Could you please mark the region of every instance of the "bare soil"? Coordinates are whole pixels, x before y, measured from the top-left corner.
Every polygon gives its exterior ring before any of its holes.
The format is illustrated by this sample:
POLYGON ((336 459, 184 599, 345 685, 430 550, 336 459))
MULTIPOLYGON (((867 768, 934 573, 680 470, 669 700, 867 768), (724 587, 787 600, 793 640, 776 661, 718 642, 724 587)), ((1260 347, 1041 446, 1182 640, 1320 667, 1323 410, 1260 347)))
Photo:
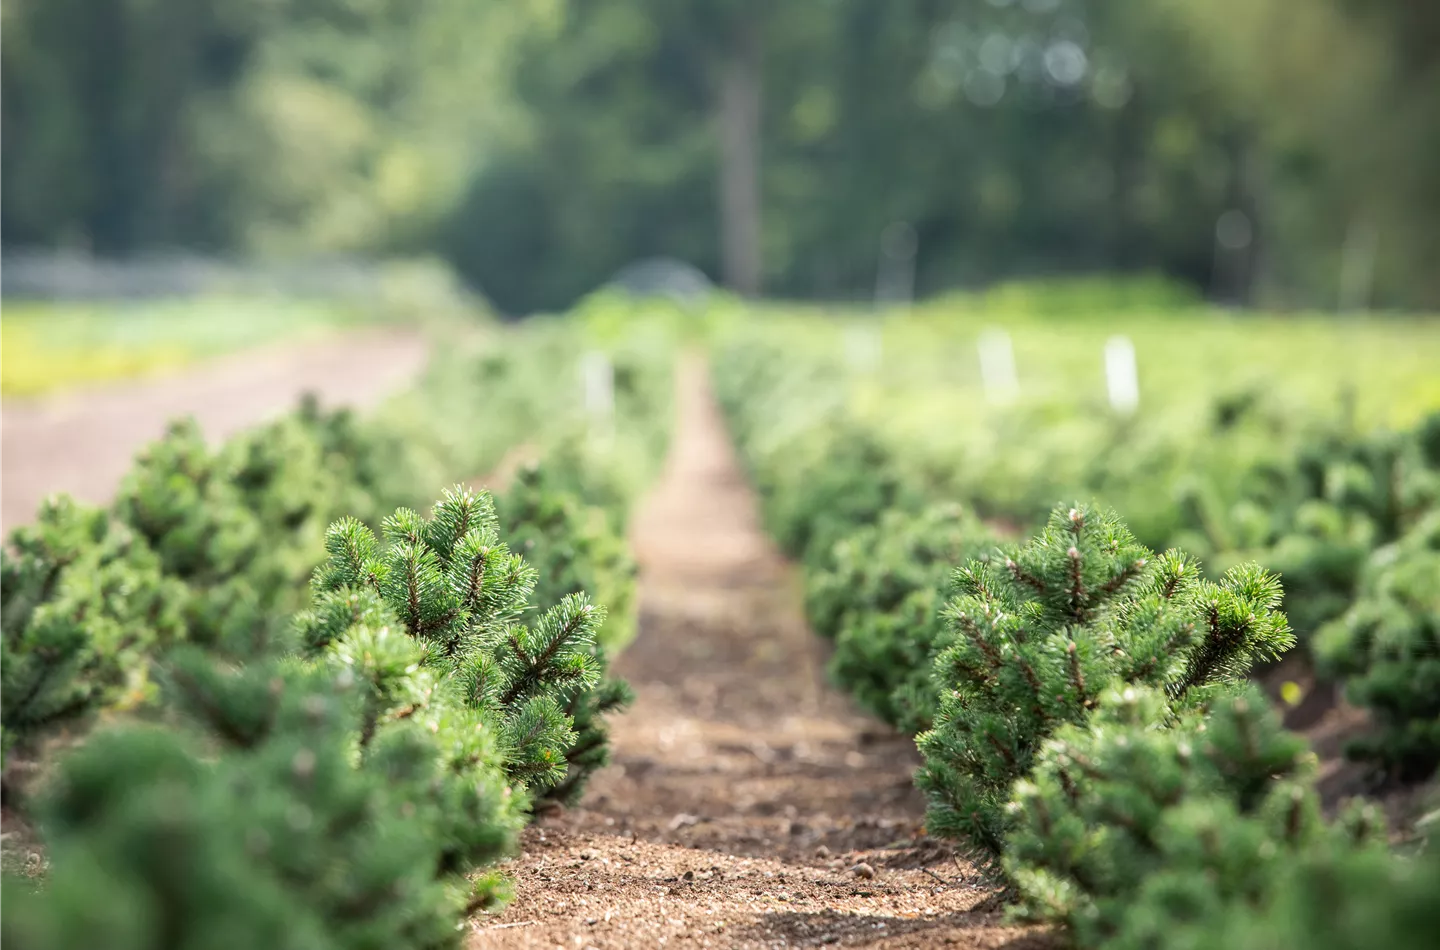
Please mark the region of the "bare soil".
POLYGON ((174 375, 72 391, 37 399, 5 399, 0 433, 0 532, 30 521, 44 496, 61 491, 93 504, 107 501, 141 447, 162 435, 169 420, 192 414, 213 443, 292 408, 304 392, 315 392, 324 405, 368 406, 415 375, 424 365, 428 347, 422 336, 410 330, 358 331, 300 344, 293 343, 239 353, 204 363, 174 375))
POLYGON ((544 816, 525 832, 522 856, 508 864, 518 896, 502 913, 473 920, 472 948, 791 947, 839 946, 1013 948, 1050 946, 1046 934, 1005 925, 977 871, 923 832, 923 802, 910 781, 918 762, 912 742, 858 712, 825 681, 825 646, 803 623, 796 573, 774 551, 758 528, 754 497, 739 471, 700 363, 686 362, 678 383, 676 436, 664 477, 635 517, 631 536, 640 566, 640 635, 615 664, 639 694, 634 708, 613 722, 614 763, 597 776, 580 807, 544 816))
POLYGON ((1322 681, 1315 674, 1308 656, 1298 649, 1260 676, 1260 683, 1277 707, 1284 710, 1283 725, 1306 738, 1317 758, 1316 788, 1325 814, 1333 816, 1354 798, 1363 798, 1381 807, 1396 844, 1416 838, 1416 822, 1434 805, 1437 786, 1431 782, 1407 783, 1387 779, 1370 764, 1352 759, 1345 754, 1348 746, 1374 729, 1369 711, 1348 703, 1339 684, 1322 681), (1300 686, 1302 700, 1288 709, 1281 697, 1281 685, 1288 681, 1300 686))

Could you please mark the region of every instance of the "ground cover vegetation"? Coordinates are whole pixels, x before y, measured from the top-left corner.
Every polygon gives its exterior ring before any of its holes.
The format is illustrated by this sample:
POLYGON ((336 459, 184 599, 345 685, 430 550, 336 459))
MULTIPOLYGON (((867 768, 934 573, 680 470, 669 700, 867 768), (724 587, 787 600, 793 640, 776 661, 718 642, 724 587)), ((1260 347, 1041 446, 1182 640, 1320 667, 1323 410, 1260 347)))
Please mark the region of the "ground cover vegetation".
POLYGON ((573 801, 608 755, 605 717, 629 701, 628 686, 606 675, 607 658, 626 644, 635 627, 634 568, 622 535, 626 506, 658 464, 667 437, 670 360, 664 328, 627 352, 625 335, 586 331, 578 319, 568 329, 486 330, 477 343, 455 346, 416 386, 371 416, 325 411, 312 404, 213 448, 185 421, 141 454, 109 507, 92 508, 58 496, 9 539, 3 563, 3 717, 5 809, 40 833, 48 864, 40 882, 6 879, 5 937, 28 946, 149 945, 225 931, 241 946, 267 940, 285 946, 447 946, 460 941, 464 916, 503 901, 508 884, 492 871, 537 801, 573 801), (585 405, 577 366, 585 353, 605 353, 614 378, 613 410, 602 417, 585 405), (457 473, 484 476, 524 441, 528 463, 495 491, 442 485, 457 473), (415 509, 439 495, 428 517, 415 509))
POLYGON ((0 338, 5 356, 0 391, 7 396, 35 396, 72 387, 146 377, 179 369, 199 360, 255 346, 312 339, 341 330, 379 325, 398 315, 379 308, 334 300, 291 300, 219 295, 181 301, 168 300, 63 302, 7 299, 5 319, 0 338))
MULTIPOLYGON (((1440 398, 1415 350, 1433 358, 1440 341, 1424 322, 1372 320, 1360 325, 1286 317, 1282 326, 1296 361, 1269 364, 1260 345, 1282 321, 1145 302, 1104 315, 1086 302, 1094 287, 1035 292, 1015 286, 991 297, 963 297, 880 319, 793 310, 719 321, 714 368, 718 394, 776 540, 802 563, 810 622, 834 643, 831 674, 867 708, 918 738, 930 832, 953 839, 1007 888, 1015 915, 1059 925, 1078 946, 1200 947, 1223 929, 1241 945, 1284 946, 1308 938, 1331 912, 1300 888, 1352 879, 1397 915, 1396 941, 1415 943, 1427 921, 1415 895, 1433 873, 1433 859, 1390 854, 1385 820, 1373 805, 1321 808, 1314 755, 1250 679, 1292 648, 1372 717, 1352 754, 1377 766, 1376 781, 1422 783, 1434 773, 1434 597, 1440 585, 1433 558, 1440 398), (1103 346, 1119 332, 1132 339, 1141 379, 1138 408, 1107 404, 1103 346), (1019 382, 979 371, 977 339, 1003 325, 1019 382), (1350 354, 1341 373, 1323 354, 1350 354)), ((1338 947, 1366 945, 1346 924, 1329 936, 1338 947)))

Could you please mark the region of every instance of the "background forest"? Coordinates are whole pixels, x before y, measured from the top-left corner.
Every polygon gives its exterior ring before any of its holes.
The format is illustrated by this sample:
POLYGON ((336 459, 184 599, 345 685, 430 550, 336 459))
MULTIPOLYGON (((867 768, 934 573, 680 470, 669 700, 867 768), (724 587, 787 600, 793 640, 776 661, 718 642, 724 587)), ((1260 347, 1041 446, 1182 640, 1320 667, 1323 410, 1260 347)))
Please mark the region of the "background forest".
POLYGON ((1221 301, 1267 306, 1432 308, 1440 304, 1440 7, 1401 0, 781 0, 10 0, 4 7, 4 241, 8 249, 61 247, 119 256, 179 247, 232 256, 439 255, 508 314, 565 306, 634 259, 660 254, 683 258, 741 292, 836 300, 871 296, 881 251, 913 258, 918 294, 1040 273, 1161 271, 1221 301))

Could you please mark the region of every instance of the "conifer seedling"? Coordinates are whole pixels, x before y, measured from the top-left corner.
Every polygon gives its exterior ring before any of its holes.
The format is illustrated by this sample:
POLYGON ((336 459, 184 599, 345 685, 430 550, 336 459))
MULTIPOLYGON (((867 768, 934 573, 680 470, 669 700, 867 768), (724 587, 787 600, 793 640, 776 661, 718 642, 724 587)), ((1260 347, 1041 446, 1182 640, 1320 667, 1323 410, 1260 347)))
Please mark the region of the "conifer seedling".
POLYGON ((1157 556, 1137 542, 1113 514, 1087 506, 1057 507, 1040 537, 985 561, 971 561, 955 575, 958 595, 945 609, 950 645, 940 652, 933 668, 942 703, 934 728, 917 738, 925 762, 916 779, 931 802, 926 823, 934 832, 966 842, 982 862, 993 862, 1002 852, 1011 784, 1029 771, 1040 745, 1062 725, 1086 720, 1107 688, 1126 683, 1155 686, 1167 696, 1167 717, 1199 704, 1244 676, 1254 662, 1275 657, 1294 643, 1284 616, 1276 610, 1281 594, 1277 578, 1250 564, 1231 569, 1217 584, 1202 580, 1197 563, 1178 551, 1157 556))
POLYGON ((1440 766, 1440 514, 1437 510, 1395 543, 1376 550, 1363 574, 1359 598, 1344 615, 1321 629, 1314 645, 1321 671, 1344 680, 1347 699, 1373 712, 1374 730, 1354 743, 1348 751, 1357 758, 1375 763, 1381 770, 1403 781, 1424 781, 1440 766))
POLYGON ((337 654, 316 665, 261 661, 236 671, 193 647, 175 655, 176 708, 188 712, 170 729, 131 726, 99 732, 60 765, 36 811, 45 834, 51 869, 37 891, 31 882, 6 881, 2 922, 5 945, 50 950, 103 946, 117 950, 149 950, 156 947, 265 947, 286 950, 455 947, 463 940, 463 918, 506 897, 504 879, 483 869, 510 851, 522 816, 499 763, 499 750, 476 710, 434 701, 419 715, 401 716, 364 701, 367 688, 385 680, 394 701, 428 688, 397 681, 417 677, 418 646, 398 630, 388 642, 375 630, 350 640, 349 650, 387 654, 370 677, 356 674, 337 654))
POLYGON ((131 529, 98 511, 59 495, 42 505, 36 524, 17 529, 0 558, 0 709, 3 713, 4 752, 30 747, 62 729, 80 727, 106 706, 134 704, 149 695, 149 655, 186 636, 184 609, 187 593, 182 583, 164 574, 159 559, 131 529))
POLYGON ((1079 946, 1163 946, 1166 929, 1216 913, 1232 903, 1254 903, 1266 894, 1278 869, 1320 845, 1372 842, 1384 828, 1374 815, 1357 813, 1355 822, 1330 829, 1323 823, 1312 781, 1316 760, 1302 737, 1285 731, 1263 696, 1254 687, 1215 701, 1208 714, 1189 709, 1174 721, 1169 698, 1159 689, 1126 685, 1106 691, 1095 714, 1082 723, 1066 724, 1044 743, 1031 774, 1015 784, 1003 866, 1019 894, 1024 917, 1065 927, 1079 946))
POLYGON ((594 642, 605 612, 581 594, 571 594, 527 624, 524 617, 535 582, 535 572, 500 540, 491 495, 457 486, 445 492, 429 521, 404 507, 383 522, 383 544, 364 524, 349 518, 334 524, 326 536, 327 560, 314 574, 315 606, 297 619, 298 634, 312 651, 331 646, 358 619, 387 612, 423 647, 422 663, 453 684, 465 704, 497 722, 510 775, 527 785, 545 788, 565 780, 568 751, 575 742, 574 721, 564 708, 574 693, 594 688, 602 673, 594 642))

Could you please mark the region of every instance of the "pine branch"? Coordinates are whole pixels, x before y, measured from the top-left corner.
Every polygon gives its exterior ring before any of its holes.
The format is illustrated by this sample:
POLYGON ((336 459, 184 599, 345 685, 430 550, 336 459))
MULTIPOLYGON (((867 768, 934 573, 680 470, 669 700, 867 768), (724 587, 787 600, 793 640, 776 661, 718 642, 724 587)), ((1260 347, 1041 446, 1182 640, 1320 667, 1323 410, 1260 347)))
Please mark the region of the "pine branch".
POLYGON ((1014 560, 1007 558, 1005 564, 1016 581, 1030 587, 1042 596, 1046 594, 1048 590, 1047 586, 1038 578, 1023 570, 1014 560))
POLYGON ((1090 705, 1090 701, 1087 696, 1085 679, 1079 661, 1075 641, 1070 641, 1066 646, 1068 660, 1069 674, 1081 707, 1086 707, 1090 705))

